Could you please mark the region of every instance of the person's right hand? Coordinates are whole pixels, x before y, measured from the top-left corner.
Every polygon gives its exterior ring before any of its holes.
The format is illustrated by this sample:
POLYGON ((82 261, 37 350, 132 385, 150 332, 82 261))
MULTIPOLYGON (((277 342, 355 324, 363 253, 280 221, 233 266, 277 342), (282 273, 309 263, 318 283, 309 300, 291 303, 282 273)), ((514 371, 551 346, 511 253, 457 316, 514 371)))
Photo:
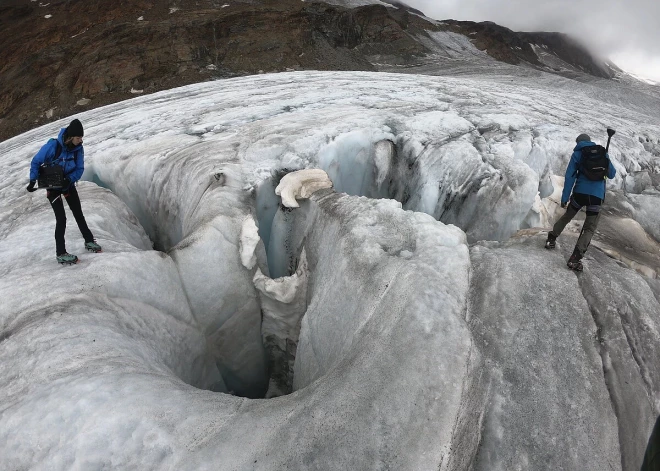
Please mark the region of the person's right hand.
POLYGON ((561 208, 566 208, 567 206, 567 202, 561 202, 561 208))
POLYGON ((33 192, 37 190, 37 188, 35 188, 36 182, 35 180, 31 180, 26 188, 27 191, 29 192, 33 192))

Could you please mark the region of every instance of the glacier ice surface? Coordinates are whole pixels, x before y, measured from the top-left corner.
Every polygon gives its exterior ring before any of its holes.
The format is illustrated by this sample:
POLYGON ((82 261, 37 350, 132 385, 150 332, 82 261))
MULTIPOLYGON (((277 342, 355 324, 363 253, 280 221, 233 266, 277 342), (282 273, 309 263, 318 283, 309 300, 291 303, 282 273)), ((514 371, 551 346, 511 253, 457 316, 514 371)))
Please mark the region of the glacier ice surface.
POLYGON ((421 76, 354 72, 298 72, 205 83, 141 97, 78 115, 87 128, 85 173, 79 189, 87 219, 105 253, 83 254, 83 241, 70 221, 66 239, 71 252, 80 254, 81 263, 67 268, 55 265, 52 235, 55 221, 42 193, 26 194, 23 184, 31 156, 66 120, 45 126, 1 143, 0 202, 0 456, 8 469, 154 469, 588 469, 637 469, 660 403, 660 368, 655 360, 660 339, 656 186, 658 127, 627 98, 589 84, 555 87, 548 79, 421 76), (602 136, 605 124, 618 129, 609 151, 619 175, 610 183, 602 223, 579 278, 563 266, 579 231, 579 220, 563 233, 555 253, 542 249, 545 231, 560 210, 556 199, 576 133, 602 136), (284 175, 299 169, 323 169, 335 188, 313 192, 294 209, 281 207, 274 190, 284 175), (282 358, 274 376, 269 360, 282 358), (598 120, 583 112, 598 108, 598 120))

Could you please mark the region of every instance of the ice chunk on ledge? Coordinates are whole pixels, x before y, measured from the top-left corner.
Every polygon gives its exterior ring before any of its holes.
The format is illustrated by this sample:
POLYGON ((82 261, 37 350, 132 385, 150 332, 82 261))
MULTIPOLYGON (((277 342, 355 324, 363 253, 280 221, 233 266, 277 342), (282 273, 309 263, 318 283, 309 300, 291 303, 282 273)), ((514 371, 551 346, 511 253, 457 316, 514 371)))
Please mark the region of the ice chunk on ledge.
POLYGON ((282 204, 287 207, 292 208, 300 207, 296 198, 308 198, 315 192, 327 188, 332 188, 332 183, 326 172, 320 169, 307 169, 287 174, 276 188, 275 192, 282 197, 282 204))
POLYGON ((257 264, 257 257, 255 253, 256 248, 260 240, 257 225, 252 217, 246 217, 243 223, 241 233, 239 247, 241 262, 245 268, 251 269, 257 264))

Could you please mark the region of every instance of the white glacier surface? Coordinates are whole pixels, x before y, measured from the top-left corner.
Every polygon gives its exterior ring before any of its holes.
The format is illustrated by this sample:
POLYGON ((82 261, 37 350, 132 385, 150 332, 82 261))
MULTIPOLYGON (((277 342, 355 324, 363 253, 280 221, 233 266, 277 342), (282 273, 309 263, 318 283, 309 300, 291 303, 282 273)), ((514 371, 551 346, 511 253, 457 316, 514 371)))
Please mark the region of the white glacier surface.
POLYGON ((144 96, 77 115, 85 126, 85 173, 78 187, 87 221, 105 252, 87 255, 72 217, 68 219, 67 248, 80 256, 80 264, 63 268, 54 262, 54 217, 42 192, 25 193, 30 157, 69 120, 48 125, 0 143, 0 414, 0 469, 368 469, 381 470, 638 469, 653 422, 660 411, 660 313, 658 197, 660 110, 652 116, 585 83, 566 88, 521 77, 439 77, 357 72, 295 72, 210 82, 144 96), (583 217, 566 228, 554 253, 543 249, 544 232, 561 212, 557 200, 576 134, 585 132, 601 143, 606 125, 618 129, 609 150, 618 175, 609 183, 603 218, 579 276, 565 268, 583 217), (330 179, 309 189, 286 186, 303 168, 330 179), (296 208, 276 195, 280 182, 296 208))

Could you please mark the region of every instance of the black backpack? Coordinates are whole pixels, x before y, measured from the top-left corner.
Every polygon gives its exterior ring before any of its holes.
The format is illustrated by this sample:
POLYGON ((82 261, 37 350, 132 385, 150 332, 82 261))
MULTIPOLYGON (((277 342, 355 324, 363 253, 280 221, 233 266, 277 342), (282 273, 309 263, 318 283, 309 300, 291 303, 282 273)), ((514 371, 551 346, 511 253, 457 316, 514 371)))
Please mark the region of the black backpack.
POLYGON ((609 160, 606 155, 606 149, 599 145, 595 145, 586 147, 581 150, 582 154, 579 168, 579 172, 584 175, 587 179, 595 181, 603 180, 607 176, 609 168, 609 160))

